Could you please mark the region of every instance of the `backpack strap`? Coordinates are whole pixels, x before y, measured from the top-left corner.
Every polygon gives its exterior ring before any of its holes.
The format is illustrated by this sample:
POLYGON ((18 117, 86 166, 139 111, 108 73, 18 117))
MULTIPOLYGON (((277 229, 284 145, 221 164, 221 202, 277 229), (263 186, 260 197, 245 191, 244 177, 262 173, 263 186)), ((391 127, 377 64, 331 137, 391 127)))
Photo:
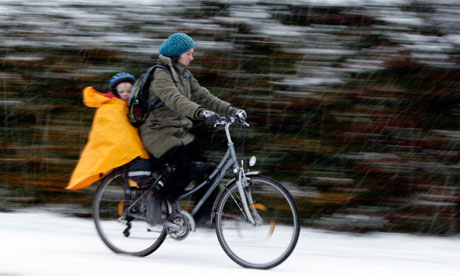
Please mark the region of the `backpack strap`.
MULTIPOLYGON (((169 66, 166 66, 158 64, 151 67, 147 70, 147 75, 146 73, 147 78, 153 77, 154 70, 157 68, 160 68, 165 70, 169 72, 173 81, 177 88, 177 83, 169 66)), ((149 106, 148 113, 149 113, 155 109, 159 108, 163 106, 164 106, 164 102, 158 97, 155 97, 154 101, 153 99, 149 106)), ((190 82, 190 73, 189 75, 188 73, 189 77, 186 76, 188 82, 190 82)), ((187 73, 189 72, 187 71, 186 71, 187 73)))
POLYGON ((176 84, 176 80, 173 75, 173 73, 169 66, 167 65, 158 65, 160 64, 153 66, 154 67, 160 68, 165 70, 169 72, 174 83, 176 84))
POLYGON ((187 69, 184 74, 184 75, 186 79, 189 84, 191 83, 191 74, 187 69))

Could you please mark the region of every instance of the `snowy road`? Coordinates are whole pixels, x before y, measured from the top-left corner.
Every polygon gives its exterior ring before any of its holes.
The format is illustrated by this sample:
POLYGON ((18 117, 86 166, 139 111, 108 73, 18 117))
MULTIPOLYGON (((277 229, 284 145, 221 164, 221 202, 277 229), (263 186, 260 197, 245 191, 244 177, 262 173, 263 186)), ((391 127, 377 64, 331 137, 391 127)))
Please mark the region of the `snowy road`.
POLYGON ((199 229, 185 240, 180 242, 168 240, 153 254, 144 258, 118 255, 111 252, 98 238, 92 220, 67 217, 41 211, 29 211, 17 213, 0 213, 0 276, 41 275, 108 275, 167 275, 230 275, 234 276, 251 275, 359 275, 426 276, 460 275, 460 238, 424 237, 399 234, 380 234, 358 235, 332 233, 303 228, 296 250, 286 262, 275 268, 267 271, 251 270, 240 267, 228 258, 220 247, 214 231, 199 229))

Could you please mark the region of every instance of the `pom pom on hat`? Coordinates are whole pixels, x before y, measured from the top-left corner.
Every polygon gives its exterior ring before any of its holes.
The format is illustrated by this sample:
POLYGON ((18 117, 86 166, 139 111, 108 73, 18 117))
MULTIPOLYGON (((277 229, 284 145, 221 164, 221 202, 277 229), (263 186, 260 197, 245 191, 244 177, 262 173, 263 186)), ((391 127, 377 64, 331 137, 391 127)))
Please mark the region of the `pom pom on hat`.
POLYGON ((171 34, 168 39, 164 41, 162 45, 160 46, 159 53, 164 56, 171 57, 177 57, 181 55, 194 47, 194 43, 193 39, 189 36, 183 33, 176 33, 172 35, 171 34))

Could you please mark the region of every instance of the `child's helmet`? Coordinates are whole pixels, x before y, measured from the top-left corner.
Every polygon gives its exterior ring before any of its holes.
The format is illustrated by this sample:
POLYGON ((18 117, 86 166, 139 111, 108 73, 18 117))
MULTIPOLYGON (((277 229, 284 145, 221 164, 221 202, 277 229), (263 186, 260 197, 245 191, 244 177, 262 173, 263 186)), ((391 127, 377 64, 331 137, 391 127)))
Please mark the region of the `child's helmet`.
POLYGON ((109 83, 110 91, 115 92, 116 92, 115 88, 119 83, 124 82, 129 82, 133 84, 134 84, 135 80, 134 76, 128 73, 126 73, 122 72, 124 73, 119 73, 113 76, 109 81, 109 83))

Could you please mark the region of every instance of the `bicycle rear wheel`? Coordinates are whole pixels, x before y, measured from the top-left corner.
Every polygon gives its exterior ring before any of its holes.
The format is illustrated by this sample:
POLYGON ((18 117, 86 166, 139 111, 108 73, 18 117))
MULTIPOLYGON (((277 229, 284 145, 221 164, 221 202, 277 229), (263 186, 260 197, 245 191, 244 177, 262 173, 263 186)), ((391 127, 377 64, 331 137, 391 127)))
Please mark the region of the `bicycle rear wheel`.
MULTIPOLYGON (((146 256, 152 253, 162 244, 166 237, 167 233, 165 227, 161 224, 153 226, 146 222, 146 209, 144 197, 138 200, 136 204, 132 204, 140 197, 145 196, 142 190, 136 190, 130 191, 124 188, 123 175, 120 171, 107 176, 98 188, 93 200, 93 217, 97 231, 102 240, 110 249, 116 253, 126 254, 138 256, 146 256), (130 213, 127 212, 127 208, 130 208, 130 213)), ((167 207, 163 202, 162 207, 162 216, 165 217, 169 214, 167 207)))
POLYGON ((252 225, 246 218, 237 184, 233 183, 223 191, 216 208, 215 227, 219 242, 227 255, 238 264, 248 268, 267 269, 277 266, 289 257, 296 245, 300 231, 300 219, 296 203, 288 191, 278 182, 270 178, 258 175, 250 177, 248 186, 244 188, 246 196, 253 199, 253 204, 249 205, 252 215, 260 222, 256 225, 252 225))

